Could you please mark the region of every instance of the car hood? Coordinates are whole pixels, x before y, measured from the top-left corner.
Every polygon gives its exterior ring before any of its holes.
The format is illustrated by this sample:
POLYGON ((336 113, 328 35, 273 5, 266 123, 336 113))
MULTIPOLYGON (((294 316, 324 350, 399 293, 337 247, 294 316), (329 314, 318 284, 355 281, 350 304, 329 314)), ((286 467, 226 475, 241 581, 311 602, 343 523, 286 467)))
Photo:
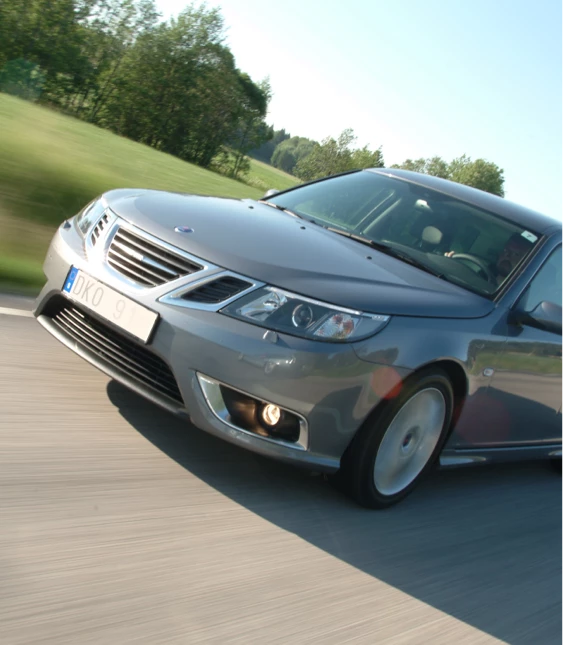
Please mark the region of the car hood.
POLYGON ((399 260, 301 219, 252 200, 241 200, 147 190, 114 190, 103 195, 109 206, 120 217, 163 240, 214 264, 275 286, 333 304, 373 313, 454 318, 475 318, 487 315, 494 307, 492 302, 399 260), (182 233, 174 231, 177 226, 189 227, 194 232, 182 233))

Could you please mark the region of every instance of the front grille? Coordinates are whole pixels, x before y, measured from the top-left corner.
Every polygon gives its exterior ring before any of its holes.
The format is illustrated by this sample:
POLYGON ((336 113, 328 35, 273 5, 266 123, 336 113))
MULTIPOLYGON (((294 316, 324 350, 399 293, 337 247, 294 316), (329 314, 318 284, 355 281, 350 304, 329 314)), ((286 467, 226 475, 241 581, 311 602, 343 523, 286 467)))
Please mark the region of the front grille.
POLYGON ((109 216, 106 211, 102 216, 93 228, 91 236, 91 242, 93 246, 95 246, 101 234, 107 226, 109 222, 109 216))
POLYGON ((222 302, 252 286, 249 282, 230 276, 226 276, 206 283, 184 294, 182 298, 188 301, 206 304, 214 304, 222 302))
POLYGON ((159 357, 146 348, 130 340, 111 327, 62 298, 57 298, 50 305, 45 312, 65 333, 82 346, 125 375, 145 385, 159 393, 177 402, 184 404, 175 378, 169 366, 159 357))
POLYGON ((143 286, 150 287, 159 286, 182 276, 188 275, 201 270, 201 266, 154 243, 120 226, 112 241, 108 251, 107 261, 112 268, 134 282, 143 286))

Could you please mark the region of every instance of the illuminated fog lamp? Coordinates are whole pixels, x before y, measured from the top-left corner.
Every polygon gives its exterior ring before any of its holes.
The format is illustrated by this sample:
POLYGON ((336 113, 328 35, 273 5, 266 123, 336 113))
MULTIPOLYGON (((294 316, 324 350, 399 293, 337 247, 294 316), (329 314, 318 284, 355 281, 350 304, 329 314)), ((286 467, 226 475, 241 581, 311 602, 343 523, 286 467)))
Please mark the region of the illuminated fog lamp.
POLYGON ((277 406, 273 404, 267 404, 262 407, 261 414, 262 419, 264 423, 268 426, 272 427, 277 425, 281 419, 282 413, 281 409, 277 406))

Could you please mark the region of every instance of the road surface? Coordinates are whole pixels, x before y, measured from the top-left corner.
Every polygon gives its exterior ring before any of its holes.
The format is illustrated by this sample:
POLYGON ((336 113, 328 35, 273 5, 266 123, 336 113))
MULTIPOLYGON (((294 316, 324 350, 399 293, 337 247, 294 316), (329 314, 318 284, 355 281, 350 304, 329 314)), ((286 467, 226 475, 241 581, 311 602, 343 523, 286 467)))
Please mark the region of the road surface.
POLYGON ((499 642, 548 645, 561 642, 561 481, 544 463, 437 472, 403 504, 384 512, 369 512, 357 507, 317 477, 242 451, 174 418, 116 384, 51 338, 25 311, 31 309, 28 300, 3 297, 0 304, 0 644, 259 643, 481 644, 499 642))

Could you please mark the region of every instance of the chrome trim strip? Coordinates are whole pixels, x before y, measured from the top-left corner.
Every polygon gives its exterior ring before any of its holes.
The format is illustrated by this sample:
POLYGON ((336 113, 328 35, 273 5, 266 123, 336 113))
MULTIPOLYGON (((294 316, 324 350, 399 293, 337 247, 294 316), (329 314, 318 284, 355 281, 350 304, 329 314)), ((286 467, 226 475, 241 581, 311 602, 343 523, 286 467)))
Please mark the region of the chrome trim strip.
POLYGON ((560 458, 562 454, 561 446, 552 444, 544 445, 530 445, 493 447, 485 448, 481 447, 457 449, 447 448, 443 451, 439 458, 440 467, 450 467, 484 463, 491 461, 513 461, 533 459, 541 459, 560 458))
POLYGON ((306 419, 301 415, 282 406, 278 406, 283 410, 289 412, 299 418, 300 426, 300 433, 298 441, 294 443, 262 436, 247 430, 238 426, 232 422, 220 389, 221 385, 254 399, 267 403, 278 404, 272 401, 266 401, 261 398, 222 382, 216 380, 197 372, 196 374, 205 399, 209 408, 216 418, 229 427, 250 436, 264 441, 296 450, 307 450, 309 437, 308 436, 308 425, 306 419))
POLYGON ((343 307, 330 303, 320 301, 304 296, 288 291, 284 289, 269 285, 266 290, 275 291, 282 294, 291 299, 298 299, 298 300, 329 309, 334 309, 348 314, 360 316, 366 315, 364 312, 343 307))
POLYGON ((266 290, 271 291, 275 291, 284 295, 289 298, 294 299, 335 311, 379 321, 384 322, 388 322, 390 318, 390 315, 378 314, 345 308, 345 307, 324 301, 320 301, 315 299, 288 291, 287 290, 270 285, 266 286, 266 290))

